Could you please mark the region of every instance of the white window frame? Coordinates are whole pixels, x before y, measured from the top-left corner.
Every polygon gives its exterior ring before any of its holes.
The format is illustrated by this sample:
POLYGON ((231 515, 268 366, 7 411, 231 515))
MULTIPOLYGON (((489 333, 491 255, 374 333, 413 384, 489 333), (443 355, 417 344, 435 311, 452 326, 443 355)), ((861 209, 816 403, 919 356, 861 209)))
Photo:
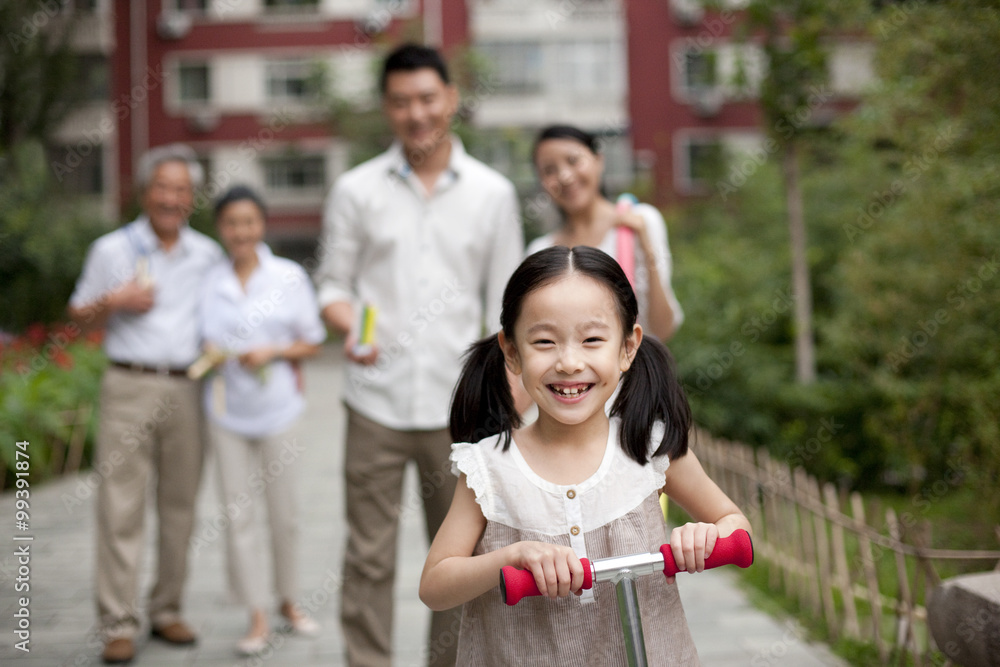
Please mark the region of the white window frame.
POLYGON ((172 97, 177 108, 185 109, 192 108, 202 108, 210 106, 213 100, 212 81, 213 74, 211 61, 206 60, 185 59, 174 62, 175 81, 172 97), (183 95, 183 85, 182 78, 184 68, 203 67, 206 73, 206 97, 202 99, 185 99, 183 95))
POLYGON ((709 182, 694 178, 692 174, 691 148, 695 145, 701 145, 705 146, 716 145, 722 153, 721 159, 725 160, 726 150, 726 143, 724 135, 716 132, 680 132, 675 135, 674 144, 674 186, 677 191, 689 195, 700 195, 709 194, 714 191, 714 184, 709 182))
POLYGON ((266 60, 263 70, 265 79, 264 84, 265 99, 271 103, 290 104, 308 106, 317 101, 315 92, 308 91, 308 81, 315 63, 307 58, 283 58, 266 60), (288 95, 287 91, 288 81, 301 79, 307 91, 302 95, 288 95), (272 87, 272 83, 280 80, 286 91, 276 94, 272 87))
POLYGON ((279 154, 260 158, 260 164, 264 187, 269 196, 279 198, 293 195, 297 196, 322 195, 326 192, 326 186, 328 167, 325 154, 321 153, 304 153, 302 154, 279 154), (318 173, 318 182, 301 185, 289 184, 289 167, 294 168, 296 160, 301 163, 308 162, 314 174, 318 173), (285 170, 284 179, 287 182, 275 184, 272 180, 272 169, 277 163, 282 163, 285 170))

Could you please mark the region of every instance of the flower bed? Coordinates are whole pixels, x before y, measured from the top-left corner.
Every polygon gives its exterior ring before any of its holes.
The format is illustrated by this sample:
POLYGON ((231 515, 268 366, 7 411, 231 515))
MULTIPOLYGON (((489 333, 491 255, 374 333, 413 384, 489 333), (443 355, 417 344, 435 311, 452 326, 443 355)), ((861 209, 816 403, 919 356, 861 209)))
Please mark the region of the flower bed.
POLYGON ((100 334, 83 335, 74 323, 47 326, 40 324, 31 325, 22 336, 0 335, 0 488, 7 488, 14 478, 16 443, 27 441, 32 481, 39 481, 88 464, 91 457, 97 400, 101 375, 107 360, 100 346, 100 334))

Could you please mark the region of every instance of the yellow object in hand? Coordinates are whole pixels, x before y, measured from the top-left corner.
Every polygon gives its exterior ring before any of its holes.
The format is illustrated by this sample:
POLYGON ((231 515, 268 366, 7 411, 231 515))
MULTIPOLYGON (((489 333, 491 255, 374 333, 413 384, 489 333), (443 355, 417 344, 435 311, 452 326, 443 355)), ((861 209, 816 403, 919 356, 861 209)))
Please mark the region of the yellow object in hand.
POLYGON ((370 303, 366 303, 363 308, 361 320, 358 344, 354 347, 354 353, 360 356, 369 354, 375 342, 375 330, 377 314, 377 308, 370 303))

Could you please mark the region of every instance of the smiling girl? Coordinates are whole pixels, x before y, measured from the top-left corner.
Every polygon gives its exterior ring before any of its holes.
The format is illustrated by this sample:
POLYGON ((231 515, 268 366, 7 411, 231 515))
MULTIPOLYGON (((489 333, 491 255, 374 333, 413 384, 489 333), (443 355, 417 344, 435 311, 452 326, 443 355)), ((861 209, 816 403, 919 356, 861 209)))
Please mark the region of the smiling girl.
MULTIPOLYGON (((504 293, 501 332, 472 346, 452 403, 453 471, 459 478, 451 509, 432 544, 421 579, 420 598, 434 610, 464 604, 459 644, 459 665, 624 664, 625 656, 614 592, 604 588, 582 591, 583 569, 579 561, 653 550, 668 540, 658 501, 660 492, 668 494, 696 520, 672 530, 669 541, 679 570, 701 571, 718 538, 751 526, 733 502, 708 478, 687 441, 692 418, 668 352, 658 341, 643 338, 635 296, 620 266, 610 256, 595 248, 556 246, 529 256, 513 274, 504 293), (499 569, 507 565, 530 570, 543 597, 523 600, 516 612, 505 606, 497 585, 499 569), (538 409, 538 420, 521 429, 505 370, 519 376, 538 409), (608 417, 604 407, 620 383, 621 388, 608 417)), ((642 619, 648 627, 646 646, 650 664, 698 664, 676 587, 646 579, 639 582, 642 619)))

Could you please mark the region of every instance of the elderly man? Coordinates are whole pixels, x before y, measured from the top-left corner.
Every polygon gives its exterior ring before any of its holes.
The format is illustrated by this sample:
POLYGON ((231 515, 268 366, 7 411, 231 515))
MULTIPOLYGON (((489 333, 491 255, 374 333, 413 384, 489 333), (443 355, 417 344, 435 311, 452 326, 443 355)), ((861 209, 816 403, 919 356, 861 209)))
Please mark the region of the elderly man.
MULTIPOLYGON (((440 55, 431 48, 405 44, 386 57, 381 80, 383 109, 397 141, 386 152, 340 176, 329 198, 325 218, 327 255, 317 277, 324 319, 335 329, 347 334, 346 355, 350 361, 344 399, 348 409, 345 464, 349 537, 346 549, 341 614, 349 665, 386 667, 390 664, 396 546, 404 472, 409 460, 417 463, 427 530, 432 539, 449 509, 456 482, 448 462, 451 440, 447 429, 450 398, 466 347, 481 336, 484 328, 497 330, 503 288, 523 255, 523 239, 514 187, 506 178, 468 155, 450 129, 460 99, 440 55), (374 342, 355 348, 359 304, 370 303, 377 313, 374 342)), ((432 665, 454 665, 460 610, 434 614, 427 654, 432 665)))
POLYGON ((187 556, 203 459, 203 434, 199 384, 186 376, 186 367, 200 355, 196 314, 202 280, 208 268, 223 258, 221 248, 208 237, 189 228, 187 222, 203 172, 191 148, 173 144, 152 150, 141 159, 137 175, 142 194, 143 213, 134 221, 97 239, 90 249, 68 309, 70 317, 84 329, 105 328, 104 348, 110 362, 102 381, 95 467, 105 472, 97 500, 97 604, 106 664, 125 663, 134 657, 134 640, 140 621, 137 609, 138 568, 144 549, 144 520, 148 487, 153 483, 158 521, 157 577, 147 607, 153 636, 175 645, 194 644, 197 635, 180 618, 181 598, 187 571, 187 556))

